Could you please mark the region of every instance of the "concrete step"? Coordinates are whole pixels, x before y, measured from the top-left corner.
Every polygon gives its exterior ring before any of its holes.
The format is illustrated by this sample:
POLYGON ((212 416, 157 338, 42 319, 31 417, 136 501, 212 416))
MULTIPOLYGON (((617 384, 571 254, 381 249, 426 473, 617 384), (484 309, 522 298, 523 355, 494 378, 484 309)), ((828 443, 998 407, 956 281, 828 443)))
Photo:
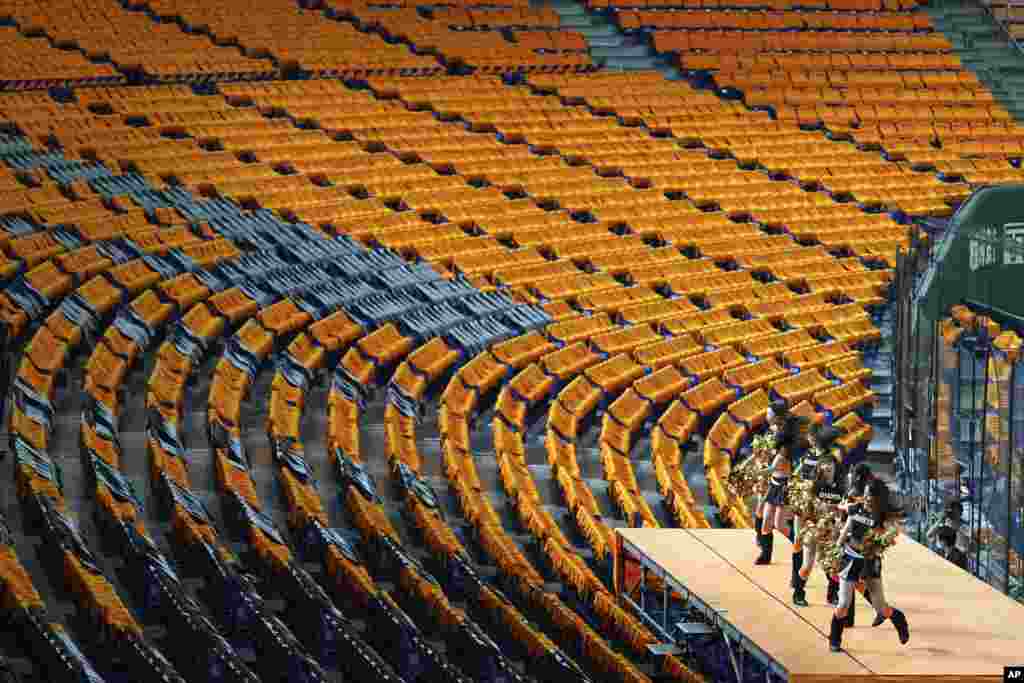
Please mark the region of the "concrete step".
POLYGON ((596 48, 617 48, 623 45, 624 39, 622 36, 617 35, 607 36, 595 36, 589 39, 588 42, 591 49, 596 48))
POLYGON ((894 414, 894 412, 890 402, 886 405, 880 403, 873 409, 871 419, 872 423, 882 423, 891 424, 894 414))
POLYGON ((895 449, 893 439, 891 433, 883 433, 876 430, 871 441, 868 446, 868 452, 881 453, 893 453, 895 449))
POLYGON ((884 380, 871 382, 871 388, 877 395, 882 396, 892 395, 893 387, 891 380, 888 379, 884 380))
POLYGON ((610 69, 631 70, 647 70, 654 69, 658 64, 657 58, 646 56, 627 57, 621 56, 607 57, 604 61, 605 67, 610 69))
POLYGON ((585 15, 569 15, 560 17, 560 27, 565 28, 570 28, 576 30, 581 30, 589 28, 593 28, 600 25, 597 20, 585 15))
POLYGON ((648 45, 639 45, 635 46, 622 46, 609 48, 603 47, 593 47, 590 51, 592 57, 619 57, 623 58, 646 57, 651 57, 655 55, 653 51, 648 45))
POLYGON ((562 17, 569 16, 579 16, 586 15, 586 9, 581 5, 574 3, 570 3, 566 4, 553 4, 552 7, 557 14, 562 17))
POLYGON ((599 38, 622 37, 612 25, 590 25, 585 27, 581 27, 574 29, 582 33, 588 42, 595 38, 599 38))
POLYGON ((974 41, 973 47, 978 50, 987 50, 996 49, 1001 50, 1012 49, 1007 42, 999 38, 993 38, 979 38, 974 41))

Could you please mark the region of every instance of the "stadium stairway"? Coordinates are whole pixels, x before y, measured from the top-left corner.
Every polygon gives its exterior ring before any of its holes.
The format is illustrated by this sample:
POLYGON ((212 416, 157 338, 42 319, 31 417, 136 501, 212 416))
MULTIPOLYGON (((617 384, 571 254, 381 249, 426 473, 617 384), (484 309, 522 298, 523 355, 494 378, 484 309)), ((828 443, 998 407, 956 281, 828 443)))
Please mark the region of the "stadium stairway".
POLYGON ((895 326, 893 305, 886 305, 876 323, 882 334, 881 342, 878 348, 864 358, 865 366, 872 370, 871 389, 877 394, 877 402, 871 416, 870 422, 874 428, 874 435, 868 446, 868 458, 873 462, 887 465, 892 463, 895 452, 893 431, 894 427, 893 385, 894 379, 893 367, 894 357, 893 335, 895 326))
POLYGON ((1005 33, 993 17, 985 8, 973 3, 964 3, 957 0, 933 0, 926 8, 936 28, 943 31, 954 47, 964 65, 974 71, 982 82, 989 88, 1000 102, 1019 120, 1024 120, 1024 56, 1008 39, 1005 33))
POLYGON ((580 32, 587 41, 591 58, 596 63, 608 69, 631 71, 638 70, 657 70, 672 81, 684 78, 667 57, 659 57, 646 38, 627 35, 608 16, 590 11, 581 3, 576 0, 551 0, 551 7, 559 14, 561 27, 580 32))

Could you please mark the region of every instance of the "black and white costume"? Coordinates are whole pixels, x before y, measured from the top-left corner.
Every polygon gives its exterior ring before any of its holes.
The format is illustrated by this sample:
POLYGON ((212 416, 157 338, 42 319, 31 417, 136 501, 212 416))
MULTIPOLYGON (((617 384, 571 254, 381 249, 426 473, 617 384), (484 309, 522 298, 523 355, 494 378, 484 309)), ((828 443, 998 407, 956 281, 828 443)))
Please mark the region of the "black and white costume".
MULTIPOLYGON (((772 450, 778 452, 780 435, 788 414, 787 405, 782 401, 775 401, 768 407, 766 418, 768 425, 767 435, 772 438, 772 450)), ((758 545, 763 547, 763 541, 761 537, 763 526, 763 517, 764 507, 766 503, 765 496, 760 496, 756 502, 755 513, 755 540, 758 545)))
MULTIPOLYGON (((869 478, 865 487, 869 498, 874 500, 879 512, 873 512, 872 506, 862 499, 849 506, 847 520, 839 539, 846 559, 839 575, 840 585, 838 605, 832 619, 830 634, 830 646, 833 651, 841 651, 843 630, 846 626, 846 614, 853 601, 856 584, 863 581, 867 590, 865 594, 880 617, 874 625, 882 624, 885 619, 891 619, 903 644, 909 641, 909 627, 905 616, 900 610, 891 608, 887 603, 882 580, 882 562, 880 558, 867 558, 863 552, 863 543, 869 531, 884 528, 886 519, 890 512, 888 490, 883 482, 869 478)), ((855 493, 858 488, 856 478, 853 476, 852 489, 855 493)))
POLYGON ((788 416, 776 439, 776 454, 771 466, 771 472, 768 489, 764 502, 763 519, 758 538, 758 542, 761 548, 761 554, 754 563, 758 565, 765 565, 771 563, 774 534, 776 527, 781 531, 786 517, 786 499, 790 477, 793 470, 793 458, 802 442, 801 419, 794 416, 788 416))
MULTIPOLYGON (((813 447, 807 451, 797 468, 794 477, 801 482, 812 482, 811 491, 823 515, 835 515, 839 504, 843 501, 844 488, 838 475, 839 459, 832 451, 832 445, 840 433, 831 427, 817 431, 813 447)), ((817 534, 804 539, 804 529, 807 522, 817 522, 817 519, 803 519, 798 515, 794 515, 794 558, 791 582, 794 590, 793 603, 799 606, 807 606, 805 587, 817 557, 819 541, 817 534)), ((832 581, 829 585, 831 595, 832 581)))

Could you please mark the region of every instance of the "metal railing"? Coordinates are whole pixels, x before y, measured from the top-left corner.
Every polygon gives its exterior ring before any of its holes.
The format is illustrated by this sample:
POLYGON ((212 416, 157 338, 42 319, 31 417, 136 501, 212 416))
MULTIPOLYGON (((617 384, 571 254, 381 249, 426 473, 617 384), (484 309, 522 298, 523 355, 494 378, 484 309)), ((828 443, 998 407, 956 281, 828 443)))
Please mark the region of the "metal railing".
POLYGON ((1014 240, 1015 228, 1006 225, 962 227, 949 233, 941 248, 899 254, 894 282, 895 326, 895 445, 897 456, 897 483, 911 510, 907 533, 936 548, 933 533, 937 525, 959 526, 961 548, 967 552, 969 571, 997 587, 1020 598, 1024 533, 1020 527, 1024 504, 1024 355, 1006 353, 983 327, 944 338, 940 326, 954 305, 962 304, 1024 338, 1024 310, 1002 311, 998 304, 1013 302, 1013 287, 1024 275, 1024 245, 1014 240), (963 513, 957 521, 945 518, 946 503, 954 499, 961 500, 963 513))

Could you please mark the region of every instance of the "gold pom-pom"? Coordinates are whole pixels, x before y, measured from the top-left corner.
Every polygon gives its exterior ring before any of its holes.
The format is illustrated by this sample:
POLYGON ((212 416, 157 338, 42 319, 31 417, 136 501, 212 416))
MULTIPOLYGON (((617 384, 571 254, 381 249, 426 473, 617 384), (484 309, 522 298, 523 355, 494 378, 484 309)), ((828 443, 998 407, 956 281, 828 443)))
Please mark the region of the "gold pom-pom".
POLYGON ((822 503, 819 516, 811 522, 804 525, 804 539, 806 543, 812 539, 817 543, 819 550, 819 564, 827 575, 835 575, 841 570, 844 560, 843 548, 837 542, 841 529, 840 520, 835 510, 830 508, 826 509, 822 503))
POLYGON ((842 547, 834 543, 821 551, 819 557, 819 563, 825 573, 829 576, 835 576, 839 574, 843 567, 845 558, 842 547))
POLYGON ((786 504, 796 516, 800 517, 804 523, 814 520, 821 514, 820 508, 821 504, 812 491, 815 482, 793 478, 789 481, 786 492, 786 504))
POLYGON ((771 471, 771 462, 772 456, 755 451, 753 455, 732 469, 729 474, 727 484, 731 493, 743 499, 755 496, 762 496, 766 494, 771 471))
POLYGON ((885 527, 887 528, 869 530, 865 536, 863 543, 863 553, 866 558, 871 559, 881 558, 887 550, 895 544, 899 534, 899 529, 895 527, 885 527))

